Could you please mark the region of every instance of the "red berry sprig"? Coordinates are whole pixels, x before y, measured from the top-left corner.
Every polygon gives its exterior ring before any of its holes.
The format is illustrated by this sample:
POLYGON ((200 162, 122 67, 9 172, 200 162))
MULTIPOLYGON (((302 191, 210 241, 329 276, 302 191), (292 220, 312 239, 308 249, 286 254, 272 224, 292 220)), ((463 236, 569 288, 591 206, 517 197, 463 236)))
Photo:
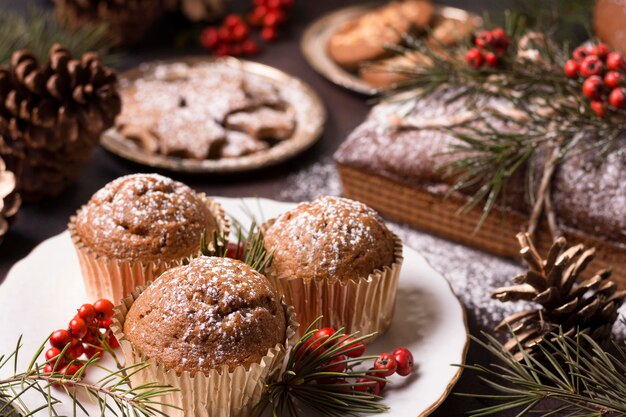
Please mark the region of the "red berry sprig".
POLYGON ((491 31, 482 31, 477 34, 474 39, 474 43, 475 47, 467 51, 466 58, 466 62, 468 66, 474 69, 478 69, 486 65, 491 68, 495 68, 499 66, 502 58, 506 53, 510 45, 510 40, 502 28, 497 28, 491 31))
POLYGON ((200 42, 203 47, 218 56, 247 56, 256 54, 260 51, 260 47, 256 40, 251 37, 251 28, 256 28, 260 30, 260 37, 267 42, 272 42, 278 39, 281 27, 287 22, 289 13, 293 6, 293 0, 253 0, 253 11, 247 15, 247 23, 243 15, 230 14, 225 17, 221 26, 209 26, 202 30, 200 37, 200 42))
POLYGON ((102 357, 104 350, 119 347, 119 343, 109 330, 114 312, 114 305, 109 300, 101 299, 92 304, 84 304, 77 310, 77 314, 70 321, 67 328, 54 331, 49 338, 50 347, 45 353, 46 363, 43 370, 44 373, 56 373, 71 377, 79 373, 82 378, 85 374, 85 365, 90 359, 102 357))
POLYGON ((602 43, 581 45, 572 52, 571 57, 564 65, 564 72, 567 77, 578 80, 582 82, 582 93, 589 101, 590 109, 600 118, 604 117, 609 109, 626 109, 626 92, 624 85, 626 66, 626 61, 620 53, 610 50, 608 46, 602 43))

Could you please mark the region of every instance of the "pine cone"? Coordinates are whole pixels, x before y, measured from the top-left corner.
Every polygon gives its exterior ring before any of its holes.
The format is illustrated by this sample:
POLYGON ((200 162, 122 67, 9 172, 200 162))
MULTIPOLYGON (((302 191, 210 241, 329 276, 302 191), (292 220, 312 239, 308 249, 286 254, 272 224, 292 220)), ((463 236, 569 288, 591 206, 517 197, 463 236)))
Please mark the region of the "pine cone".
POLYGON ((87 24, 103 22, 108 24, 110 34, 116 45, 133 45, 141 39, 163 12, 162 0, 55 0, 55 12, 58 20, 65 26, 73 29, 77 29, 87 24))
POLYGON ((72 58, 68 51, 56 43, 49 52, 49 63, 41 67, 32 54, 24 50, 13 53, 10 65, 0 67, 0 155, 18 178, 18 190, 26 200, 36 200, 46 196, 56 196, 71 182, 77 179, 83 166, 88 162, 102 132, 113 125, 114 120, 121 108, 121 102, 117 90, 117 79, 114 71, 102 65, 96 53, 85 53, 80 60, 72 58))
POLYGON ((190 20, 194 22, 209 20, 223 14, 223 0, 180 0, 180 8, 182 13, 190 20))
POLYGON ((577 283, 578 279, 595 255, 595 248, 587 249, 581 244, 565 249, 567 242, 562 236, 554 242, 545 260, 541 258, 527 233, 520 233, 517 237, 522 248, 520 252, 525 262, 529 267, 529 271, 514 277, 513 281, 518 285, 499 288, 491 296, 503 302, 525 300, 539 304, 542 308, 525 310, 507 317, 495 329, 501 331, 511 328, 515 336, 504 345, 507 351, 515 354, 518 359, 522 357, 520 347, 529 354, 537 356, 540 351, 538 347, 543 340, 556 341, 560 334, 571 336, 579 332, 585 333, 601 344, 609 340, 613 324, 618 316, 618 309, 622 304, 626 295, 626 291, 617 291, 617 284, 609 279, 611 272, 604 269, 583 282, 577 283))
POLYGON ((20 196, 16 191, 16 178, 13 172, 7 170, 4 162, 0 157, 0 242, 1 242, 10 225, 15 219, 21 204, 21 200, 20 196))

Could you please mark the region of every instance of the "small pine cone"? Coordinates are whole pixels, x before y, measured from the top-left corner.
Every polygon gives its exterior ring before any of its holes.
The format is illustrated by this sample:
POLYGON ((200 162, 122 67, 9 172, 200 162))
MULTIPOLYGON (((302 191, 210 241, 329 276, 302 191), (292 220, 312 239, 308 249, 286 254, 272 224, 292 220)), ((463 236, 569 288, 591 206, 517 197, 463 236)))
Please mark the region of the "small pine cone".
POLYGON ((581 244, 566 249, 566 240, 562 237, 556 240, 547 255, 546 260, 541 258, 527 233, 519 233, 518 239, 522 248, 520 252, 529 270, 513 278, 516 285, 499 288, 492 293, 492 297, 504 302, 523 300, 539 304, 539 308, 528 309, 509 316, 495 328, 499 331, 513 330, 514 337, 504 345, 506 351, 515 354, 518 359, 522 358, 521 350, 536 357, 540 352, 539 346, 545 340, 556 341, 560 334, 572 336, 579 332, 587 334, 601 345, 610 339, 613 325, 618 316, 618 310, 626 296, 626 291, 618 291, 616 283, 610 279, 611 272, 607 270, 600 271, 590 278, 578 283, 582 273, 592 260, 595 254, 595 248, 587 249, 581 244))
POLYGON ((116 115, 120 112, 121 103, 117 88, 117 78, 114 71, 103 66, 96 53, 86 53, 79 59, 73 59, 68 51, 56 43, 49 51, 49 62, 45 65, 40 65, 32 54, 23 50, 13 53, 10 65, 0 67, 0 155, 18 178, 17 188, 26 200, 35 200, 48 196, 56 196, 71 182, 78 177, 82 168, 89 160, 102 132, 113 125, 116 115))
POLYGON ((224 7, 222 0, 180 0, 180 8, 182 13, 190 20, 194 22, 210 20, 222 14, 224 7))
POLYGON ((14 173, 7 170, 4 162, 0 157, 0 243, 8 230, 11 223, 15 220, 21 204, 21 200, 20 196, 16 191, 16 177, 14 173))
POLYGON ((141 39, 163 12, 162 0, 54 0, 57 20, 67 27, 77 30, 86 24, 98 23, 102 22, 108 24, 108 31, 116 45, 123 45, 127 46, 135 44, 141 39))

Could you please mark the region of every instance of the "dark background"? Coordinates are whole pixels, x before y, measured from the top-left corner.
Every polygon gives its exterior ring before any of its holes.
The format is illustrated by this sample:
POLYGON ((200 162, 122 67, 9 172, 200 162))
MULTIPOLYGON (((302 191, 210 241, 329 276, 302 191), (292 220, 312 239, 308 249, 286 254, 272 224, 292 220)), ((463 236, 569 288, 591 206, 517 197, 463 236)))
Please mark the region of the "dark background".
MULTIPOLYGON (((255 60, 271 65, 301 78, 312 86, 325 102, 328 109, 328 121, 322 138, 311 150, 281 165, 249 174, 235 175, 201 175, 187 176, 170 173, 166 174, 210 195, 237 197, 257 196, 277 199, 288 174, 302 170, 323 158, 329 158, 351 130, 364 120, 369 107, 364 97, 335 86, 321 77, 308 66, 299 50, 299 39, 307 25, 321 15, 336 8, 362 2, 357 1, 309 0, 297 0, 288 35, 265 49, 255 60)), ((85 169, 80 180, 59 197, 45 200, 35 205, 24 205, 17 221, 10 230, 0 251, 0 283, 14 263, 25 256, 38 244, 44 240, 63 231, 70 216, 96 191, 114 178, 136 172, 149 172, 154 170, 123 160, 99 148, 94 153, 92 161, 85 169)), ((203 52, 199 50, 173 50, 162 46, 172 43, 173 23, 178 19, 170 17, 158 23, 141 47, 121 52, 115 67, 122 70, 147 60, 203 52)), ((501 0, 483 1, 478 0, 462 1, 436 2, 463 8, 482 14, 486 9, 494 16, 509 6, 518 6, 519 2, 501 0)), ((439 417, 465 415, 467 411, 482 406, 475 398, 462 398, 452 394, 433 415, 439 417)), ((24 14, 30 5, 52 7, 49 1, 0 0, 1 9, 24 14)), ((465 372, 455 388, 456 392, 477 392, 484 391, 470 372, 465 372)), ((487 363, 488 358, 472 345, 466 363, 487 363)), ((476 335, 480 332, 472 311, 468 311, 471 332, 476 335)), ((550 2, 535 2, 543 8, 550 2)))

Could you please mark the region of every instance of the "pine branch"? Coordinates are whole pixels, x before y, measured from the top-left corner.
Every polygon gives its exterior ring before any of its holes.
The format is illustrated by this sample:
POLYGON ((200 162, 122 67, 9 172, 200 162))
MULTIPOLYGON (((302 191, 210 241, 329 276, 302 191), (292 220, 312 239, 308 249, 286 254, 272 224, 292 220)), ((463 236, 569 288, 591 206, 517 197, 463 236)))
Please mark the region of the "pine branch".
POLYGON ((62 391, 71 398, 74 417, 80 412, 88 415, 85 405, 78 396, 81 392, 98 404, 102 416, 107 410, 113 415, 121 417, 141 416, 148 417, 160 415, 166 417, 168 415, 154 407, 161 404, 161 397, 177 390, 169 386, 151 383, 133 387, 129 378, 147 367, 146 363, 141 363, 123 367, 115 371, 110 371, 96 383, 91 383, 84 380, 85 369, 96 364, 98 358, 94 357, 84 363, 73 361, 68 365, 76 364, 82 367, 74 376, 56 370, 55 358, 40 365, 37 361, 46 346, 47 340, 40 346, 25 371, 18 371, 18 359, 22 346, 20 337, 14 351, 7 355, 0 356, 0 370, 13 362, 13 374, 0 380, 0 415, 10 415, 16 408, 25 410, 27 417, 46 409, 52 417, 60 414, 56 407, 64 402, 52 391, 55 390, 62 391), (22 396, 29 391, 38 392, 42 398, 42 404, 34 408, 29 408, 22 400, 22 396), (50 372, 43 372, 45 364, 53 365, 54 370, 50 372))
POLYGON ((9 63, 12 53, 21 49, 28 49, 41 62, 47 62, 50 48, 53 44, 58 43, 68 49, 73 56, 78 56, 91 51, 98 52, 105 63, 110 63, 111 57, 106 54, 113 44, 113 40, 108 33, 108 26, 103 23, 85 25, 76 31, 63 28, 58 24, 52 14, 32 7, 26 17, 2 10, 0 12, 0 65, 9 63))
POLYGON ((506 28, 512 42, 506 55, 501 56, 501 67, 473 69, 466 64, 465 56, 470 44, 450 46, 427 44, 425 40, 411 35, 404 35, 405 46, 392 48, 393 52, 409 56, 416 54, 425 58, 429 65, 408 63, 394 64, 378 71, 401 74, 406 81, 386 93, 386 98, 393 101, 406 96, 411 100, 425 99, 445 87, 458 91, 448 101, 463 100, 476 117, 459 124, 443 125, 438 129, 456 138, 459 142, 447 152, 454 156, 450 162, 439 167, 446 177, 454 180, 450 193, 460 191, 470 196, 463 210, 469 210, 482 203, 483 212, 478 228, 496 205, 503 203, 507 182, 517 175, 525 180, 526 198, 531 205, 534 201, 533 164, 542 148, 555 147, 560 151, 558 163, 574 157, 589 154, 594 156, 593 163, 598 165, 615 147, 615 140, 621 130, 626 129, 626 111, 610 108, 606 118, 599 118, 590 109, 588 100, 582 95, 580 82, 566 77, 562 68, 569 54, 568 48, 560 46, 545 32, 533 32, 528 29, 525 19, 508 13, 506 28), (527 54, 532 51, 532 60, 527 54))
POLYGON ((542 354, 542 361, 524 352, 521 361, 506 351, 501 343, 490 335, 483 333, 484 341, 474 337, 471 338, 493 356, 496 361, 488 366, 476 365, 461 365, 462 368, 476 372, 480 380, 496 392, 488 395, 462 394, 457 395, 495 401, 494 405, 472 411, 471 415, 475 417, 493 415, 510 410, 518 412, 517 416, 536 415, 550 416, 560 413, 570 416, 626 416, 626 345, 613 343, 614 354, 604 349, 586 334, 578 333, 573 336, 566 336, 562 332, 554 342, 548 341, 540 346, 542 354))

